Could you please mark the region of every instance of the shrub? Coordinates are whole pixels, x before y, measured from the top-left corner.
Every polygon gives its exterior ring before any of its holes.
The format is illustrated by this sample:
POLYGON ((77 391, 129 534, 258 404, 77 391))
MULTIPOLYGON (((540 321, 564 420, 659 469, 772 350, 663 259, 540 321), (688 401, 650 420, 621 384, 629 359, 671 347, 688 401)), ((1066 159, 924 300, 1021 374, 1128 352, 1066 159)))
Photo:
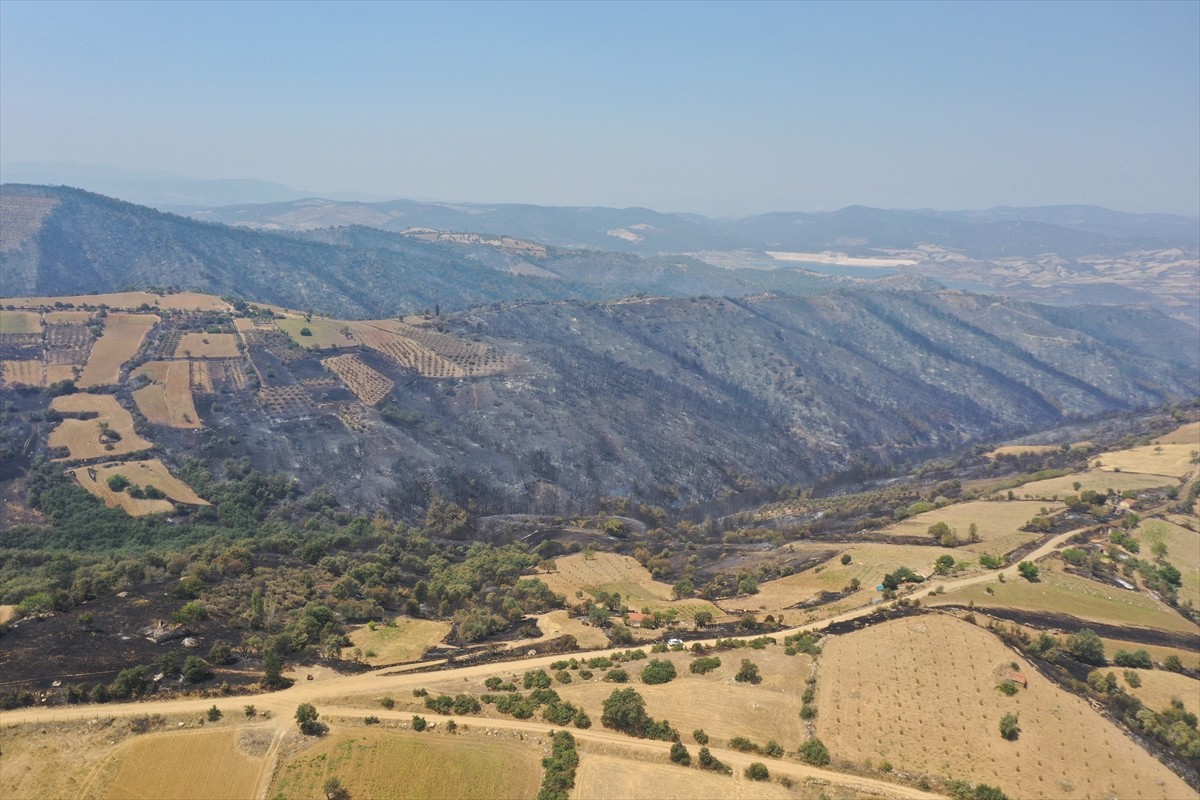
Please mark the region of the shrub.
POLYGON ((523 680, 524 689, 541 688, 548 688, 551 684, 551 678, 545 671, 541 669, 526 671, 523 680))
POLYGON ((1019 690, 1016 683, 1009 679, 1004 679, 997 687, 997 689, 1007 696, 1012 696, 1018 693, 1019 690))
POLYGON ((702 746, 708 744, 710 739, 706 732, 702 729, 695 729, 692 734, 695 741, 702 746))
POLYGON ((318 735, 322 730, 322 725, 318 722, 319 714, 313 705, 308 703, 302 703, 297 708, 295 715, 295 719, 301 732, 306 735, 318 735))
POLYGON ((1067 637, 1067 651, 1077 660, 1082 662, 1100 666, 1106 664, 1103 643, 1099 636, 1091 629, 1085 628, 1067 637))
POLYGON ((569 791, 574 785, 576 771, 579 761, 574 738, 568 731, 559 731, 552 734, 552 751, 550 757, 543 759, 542 763, 545 770, 542 783, 537 796, 537 800, 566 800, 569 791))
POLYGON ((1033 581, 1037 579, 1039 574, 1039 568, 1033 562, 1027 561, 1021 561, 1018 565, 1018 571, 1026 580, 1033 581))
POLYGON ((826 766, 830 761, 830 755, 828 749, 817 737, 813 737, 806 740, 799 748, 798 754, 803 761, 815 766, 826 766))
POLYGON ((720 657, 710 656, 702 656, 692 661, 688 668, 692 673, 699 674, 704 674, 715 669, 720 667, 721 661, 720 657))
POLYGON ((640 676, 643 683, 650 685, 662 684, 670 681, 676 677, 676 669, 673 663, 667 660, 653 659, 642 670, 640 676))
POLYGON ((607 681, 619 683, 624 683, 628 681, 628 673, 622 668, 617 667, 609 670, 606 674, 604 679, 607 681))
POLYGON ((212 677, 212 672, 206 663, 201 659, 195 656, 188 656, 185 660, 181 671, 184 677, 191 683, 199 683, 212 677))
POLYGON ((670 760, 674 763, 680 764, 684 766, 690 765, 691 761, 691 757, 686 747, 681 742, 676 742, 672 744, 670 751, 670 760))
POLYGON ((216 722, 222 718, 223 714, 215 704, 207 711, 207 719, 211 722, 216 722))
POLYGON ((379 724, 380 720, 377 716, 373 715, 369 715, 364 718, 364 724, 368 725, 372 725, 379 724))
POLYGON ((1132 652, 1133 653, 1123 650, 1118 650, 1113 659, 1114 664, 1118 666, 1136 668, 1151 669, 1153 665, 1150 654, 1144 649, 1139 649, 1132 652))
POLYGON ((759 749, 757 745, 747 738, 742 736, 735 736, 728 741, 730 747, 740 752, 757 752, 759 749))
POLYGON ((769 771, 766 765, 761 762, 752 762, 744 772, 745 777, 754 781, 765 781, 770 779, 769 771))
POLYGON ((1018 716, 1013 713, 1007 713, 1002 718, 999 725, 1001 735, 1005 740, 1014 741, 1019 737, 1020 731, 1018 716))
POLYGON ((735 676, 735 681, 742 682, 757 683, 761 681, 761 677, 757 665, 749 659, 742 659, 740 667, 735 676))
POLYGON ((771 758, 782 758, 785 753, 784 749, 776 740, 772 739, 767 742, 762 751, 771 758))
POLYGON ((385 696, 380 702, 382 707, 389 710, 393 709, 395 705, 395 700, 389 696, 385 696))
POLYGON ((420 732, 425 730, 427 726, 427 722, 422 716, 414 715, 411 721, 413 730, 420 732))
POLYGON ((109 477, 106 482, 111 491, 117 492, 121 492, 131 485, 131 481, 125 476, 118 473, 109 477))

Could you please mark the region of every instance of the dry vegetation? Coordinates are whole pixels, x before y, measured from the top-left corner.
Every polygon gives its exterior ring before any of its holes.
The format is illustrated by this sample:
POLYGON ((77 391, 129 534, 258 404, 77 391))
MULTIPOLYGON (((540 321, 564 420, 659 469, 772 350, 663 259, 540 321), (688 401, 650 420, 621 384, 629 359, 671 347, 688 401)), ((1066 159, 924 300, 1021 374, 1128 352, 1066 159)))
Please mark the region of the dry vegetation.
POLYGON ((206 333, 190 332, 182 335, 174 353, 174 358, 235 358, 240 355, 236 334, 222 333, 206 333))
POLYGON ((228 730, 175 732, 146 735, 133 740, 118 754, 119 768, 105 795, 112 800, 135 798, 214 800, 222 799, 237 800, 252 796, 266 763, 262 757, 252 757, 237 747, 238 731, 228 730))
POLYGON ((1200 449, 1200 422, 1195 422, 1182 425, 1171 432, 1154 440, 1154 444, 1185 444, 1195 448, 1200 449))
POLYGON ((552 591, 564 595, 572 603, 578 590, 586 596, 595 591, 618 592, 629 607, 637 611, 647 606, 652 610, 675 609, 681 618, 690 620, 698 609, 706 609, 716 617, 721 616, 721 611, 709 602, 697 599, 672 600, 672 589, 670 585, 654 579, 646 569, 633 558, 613 553, 596 553, 592 555, 581 553, 556 559, 556 571, 537 575, 552 591))
POLYGON ((921 537, 929 537, 928 528, 939 522, 945 522, 956 534, 960 542, 967 542, 970 524, 976 523, 979 542, 965 545, 950 552, 965 551, 1001 555, 1017 548, 1037 538, 1037 534, 1023 532, 1019 529, 1044 510, 1052 513, 1062 509, 1060 504, 1031 501, 970 501, 923 513, 886 528, 882 532, 886 534, 921 537))
POLYGON ((347 354, 322 359, 321 364, 337 375, 363 403, 374 406, 388 396, 394 386, 394 382, 364 363, 357 355, 347 354))
POLYGON ((45 385, 45 369, 42 360, 5 360, 0 362, 3 374, 3 383, 8 386, 22 385, 27 386, 40 387, 45 385))
POLYGON ((133 395, 139 410, 152 423, 183 429, 202 427, 199 415, 195 408, 191 388, 191 369, 189 361, 180 360, 168 362, 149 362, 138 370, 154 382, 135 391, 133 395))
POLYGON ((1193 454, 1199 449, 1195 443, 1148 445, 1125 450, 1104 453, 1092 458, 1093 465, 1098 461, 1102 465, 1101 469, 1107 471, 1133 472, 1152 475, 1160 475, 1175 478, 1183 478, 1197 470, 1197 465, 1192 462, 1193 454))
POLYGON ((1010 797, 1031 798, 1181 798, 1195 796, 1191 788, 1080 699, 1061 690, 982 629, 949 617, 925 615, 882 624, 829 642, 822 657, 818 694, 818 734, 836 757, 879 765, 886 761, 899 770, 973 780, 1001 787, 1010 797), (995 688, 1015 661, 1028 680, 1028 687, 1008 698, 995 688), (1018 714, 1021 733, 1015 742, 999 736, 999 719, 1007 712, 1018 714))
POLYGON ((318 317, 306 321, 303 317, 289 316, 288 318, 275 320, 275 324, 301 346, 308 349, 324 349, 346 347, 352 347, 360 343, 353 338, 353 333, 348 323, 342 321, 318 317), (311 335, 301 335, 306 328, 311 335))
POLYGON ((1197 634, 1200 629, 1167 605, 1142 593, 1103 584, 1064 572, 1064 563, 1056 558, 1042 562, 1042 572, 1037 582, 1016 579, 1005 582, 974 586, 928 600, 928 604, 935 605, 948 603, 963 604, 973 601, 978 608, 1011 608, 1030 611, 1066 614, 1082 619, 1109 624, 1161 629, 1197 634))
POLYGON ((58 460, 80 460, 133 453, 153 447, 151 443, 141 438, 134 430, 132 416, 110 395, 74 394, 55 397, 50 406, 53 410, 65 413, 96 412, 98 417, 90 419, 65 419, 50 433, 49 447, 66 447, 71 452, 67 458, 58 460), (105 441, 105 427, 119 435, 121 439, 114 441, 105 441))
POLYGON ((37 312, 16 310, 0 310, 0 334, 36 334, 42 331, 41 315, 37 312))
POLYGON ((393 625, 376 624, 374 631, 364 624, 349 633, 352 646, 373 652, 375 656, 364 656, 364 661, 373 665, 403 663, 419 660, 427 650, 436 646, 450 633, 451 624, 443 621, 421 620, 403 616, 397 616, 393 625))
POLYGON ((113 313, 105 318, 104 332, 94 345, 77 385, 81 388, 116 384, 119 380, 121 368, 137 351, 149 330, 160 321, 157 315, 113 313))
POLYGON ((1136 538, 1140 540, 1144 553, 1152 555, 1154 545, 1161 543, 1167 547, 1165 558, 1181 571, 1182 584, 1178 593, 1178 598, 1181 603, 1189 601, 1195 606, 1200 606, 1200 533, 1172 522, 1159 519, 1154 519, 1143 522, 1135 531, 1136 538))
POLYGON ((1122 688, 1142 701, 1144 705, 1158 712, 1169 707, 1173 700, 1180 700, 1190 713, 1200 713, 1200 681, 1186 675, 1158 670, 1139 669, 1135 671, 1141 683, 1140 687, 1133 687, 1121 677, 1123 670, 1115 669, 1122 688))
MULTIPOLYGON (((576 780, 576 787, 571 793, 572 800, 627 800, 634 797, 643 800, 694 800, 702 798, 785 800, 798 796, 779 784, 748 781, 740 774, 725 776, 697 769, 684 769, 670 763, 641 761, 586 752, 581 757, 576 780)), ((693 757, 697 748, 692 745, 693 757)), ((832 793, 831 798, 840 797, 832 793)))
POLYGON ((365 730, 357 733, 340 733, 324 737, 280 766, 269 797, 308 798, 324 797, 322 788, 328 777, 338 777, 351 798, 409 798, 416 800, 453 797, 461 800, 534 797, 541 779, 540 750, 531 744, 466 735, 443 737, 438 735, 365 730))
POLYGON ((218 296, 189 292, 160 295, 146 292, 122 292, 118 293, 66 296, 4 298, 3 303, 21 308, 33 308, 52 307, 57 303, 73 306, 107 307, 111 309, 138 310, 144 305, 164 310, 201 311, 229 311, 232 307, 218 296))
MULTIPOLYGON (((1080 473, 1028 483, 1013 490, 1015 496, 1048 500, 1062 499, 1069 495, 1077 495, 1082 491, 1094 491, 1106 494, 1110 489, 1117 493, 1129 490, 1137 491, 1161 487, 1177 482, 1162 476, 1148 475, 1131 472, 1115 472, 1097 469, 1080 473), (1079 489, 1074 488, 1075 482, 1080 484, 1079 489)), ((996 492, 997 497, 1005 496, 1006 492, 996 492)))
POLYGON ((71 471, 78 483, 90 493, 104 501, 109 507, 119 507, 134 516, 156 513, 169 513, 174 511, 173 501, 193 505, 210 505, 198 496, 187 484, 171 475, 166 466, 158 459, 109 464, 93 467, 81 467, 71 471), (108 478, 119 474, 127 478, 132 484, 142 487, 153 486, 165 494, 168 499, 133 498, 128 491, 114 492, 107 484, 108 478))

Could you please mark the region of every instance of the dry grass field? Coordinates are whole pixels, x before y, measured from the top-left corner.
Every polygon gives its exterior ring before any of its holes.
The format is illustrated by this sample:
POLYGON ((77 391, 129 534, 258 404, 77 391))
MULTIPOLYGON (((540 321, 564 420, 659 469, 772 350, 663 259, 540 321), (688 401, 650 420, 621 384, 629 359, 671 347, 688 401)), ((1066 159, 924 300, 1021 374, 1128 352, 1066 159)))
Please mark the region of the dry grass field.
POLYGON ((1151 475, 1161 475, 1179 479, 1196 472, 1200 467, 1191 462, 1193 452, 1199 448, 1194 444, 1160 444, 1103 453, 1094 457, 1092 463, 1100 461, 1102 470, 1109 471, 1132 472, 1151 475))
MULTIPOLYGON (((1200 670, 1200 651, 1180 649, 1112 639, 1101 637, 1105 647, 1105 652, 1110 658, 1119 650, 1134 651, 1138 649, 1144 649, 1148 651, 1155 662, 1162 663, 1170 654, 1178 657, 1185 668, 1196 670, 1200 670)), ((1036 637, 1038 631, 1034 631, 1030 634, 1036 637)))
POLYGON ((56 726, 26 725, 0 729, 0 797, 18 800, 59 800, 63 798, 100 799, 115 770, 109 755, 122 747, 130 735, 127 729, 118 725, 101 725, 79 722, 56 726))
POLYGON ((986 552, 992 555, 1002 555, 1037 538, 1037 534, 1023 532, 1019 529, 1045 508, 1052 513, 1062 509, 1061 504, 1032 501, 1004 501, 993 500, 958 503, 917 515, 882 530, 883 534, 924 537, 930 538, 927 529, 939 522, 944 522, 957 533, 960 541, 967 541, 970 525, 975 522, 980 542, 956 548, 953 552, 966 551, 978 554, 986 552))
MULTIPOLYGON (((700 798, 726 798, 730 800, 790 800, 807 795, 797 795, 777 783, 751 782, 738 772, 731 776, 720 775, 695 768, 684 768, 665 762, 638 761, 585 751, 581 756, 576 778, 576 786, 571 792, 571 800, 628 800, 633 797, 642 800, 696 800, 700 798)), ((694 760, 698 749, 686 735, 684 739, 694 760)))
POLYGON ((421 620, 398 615, 393 626, 378 624, 373 632, 367 625, 355 627, 349 634, 352 645, 366 651, 374 651, 375 655, 363 659, 368 663, 374 665, 410 662, 419 660, 427 650, 438 645, 450 632, 451 624, 443 621, 421 620))
POLYGON ((192 364, 187 359, 167 362, 149 362, 137 370, 154 382, 135 391, 133 395, 139 410, 152 423, 180 429, 198 428, 203 427, 195 407, 191 389, 192 364))
POLYGON ((1015 578, 1002 584, 998 582, 972 586, 940 596, 922 599, 927 605, 962 604, 973 601, 978 608, 1011 608, 1023 610, 1067 614, 1081 619, 1110 624, 1161 629, 1197 634, 1200 629, 1165 604, 1142 593, 1107 585, 1063 572, 1063 561, 1050 559, 1041 563, 1042 570, 1037 583, 1015 578))
POLYGON ((224 800, 241 800, 252 796, 265 764, 265 759, 251 756, 238 748, 238 731, 227 729, 150 734, 134 739, 118 753, 119 767, 105 795, 112 800, 149 799, 160 800, 224 800))
POLYGON ((1153 557, 1153 547, 1159 543, 1166 545, 1167 549, 1165 559, 1181 571, 1182 585, 1179 590, 1178 597, 1181 603, 1190 600, 1194 606, 1200 606, 1200 533, 1169 521, 1159 519, 1145 520, 1135 531, 1135 535, 1141 542, 1142 553, 1149 557, 1153 557))
POLYGON ((142 305, 169 310, 230 311, 232 307, 217 296, 191 292, 181 292, 173 294, 160 295, 144 292, 124 292, 118 293, 66 296, 3 298, 3 305, 10 304, 20 308, 31 308, 52 307, 56 302, 68 305, 97 307, 104 305, 111 309, 130 310, 139 310, 142 305))
POLYGON ((365 730, 354 733, 337 733, 322 738, 281 765, 267 796, 303 800, 324 799, 323 784, 330 777, 338 777, 351 798, 378 798, 424 800, 431 798, 460 798, 464 800, 488 800, 536 796, 541 779, 541 749, 532 743, 486 738, 474 734, 454 736, 365 730))
POLYGON ((817 731, 833 756, 879 765, 886 760, 900 771, 932 774, 992 784, 1015 798, 1189 798, 1195 794, 1186 784, 1082 700, 1059 689, 983 629, 947 616, 924 615, 881 624, 828 642, 820 662, 817 731), (1008 698, 995 688, 1014 660, 1027 678, 1029 687, 1008 698), (1000 717, 1009 712, 1018 714, 1021 733, 1016 741, 1005 741, 998 732, 1000 717))
POLYGON ((320 362, 340 378, 345 385, 365 404, 374 406, 387 397, 395 385, 393 381, 365 364, 357 355, 345 354, 324 359, 320 362))
MULTIPOLYGON (((584 624, 579 618, 571 618, 566 610, 558 609, 535 617, 539 628, 546 637, 553 638, 564 635, 573 635, 582 649, 608 647, 609 639, 601 629, 584 624)), ((518 649, 527 642, 514 643, 514 649, 518 649)))
POLYGON ((174 358, 235 358, 240 356, 237 334, 221 333, 216 334, 191 332, 182 335, 174 353, 174 358))
POLYGON ((71 453, 67 458, 58 460, 79 460, 110 456, 124 455, 151 448, 152 444, 138 436, 134 430, 132 416, 110 395, 74 394, 56 397, 51 403, 51 409, 65 413, 96 412, 99 416, 90 420, 65 419, 50 433, 49 447, 67 447, 71 453), (104 433, 101 423, 107 424, 108 428, 120 436, 120 440, 108 442, 102 440, 104 433))
POLYGON ((1141 681, 1141 687, 1131 687, 1122 676, 1123 670, 1115 667, 1113 670, 1118 677, 1119 683, 1124 690, 1140 699, 1146 706, 1156 711, 1161 711, 1169 707, 1174 699, 1181 701, 1190 713, 1200 713, 1200 681, 1182 674, 1156 670, 1135 670, 1141 681))
MULTIPOLYGON (((1105 493, 1110 489, 1118 493, 1128 490, 1139 491, 1173 484, 1178 481, 1167 477, 1129 472, 1115 472, 1098 469, 1094 469, 1080 473, 1028 483, 1012 490, 1017 497, 1034 498, 1041 500, 1056 500, 1088 490, 1105 493), (1073 488, 1076 482, 1080 483, 1080 489, 1073 488)), ((1004 496, 1007 492, 1002 491, 995 493, 996 497, 1004 496)))
POLYGON ((93 347, 77 385, 81 388, 116 384, 119 379, 121 368, 137 351, 149 330, 159 321, 159 316, 148 314, 128 314, 112 313, 105 318, 104 331, 93 347))
POLYGON ((93 312, 87 311, 49 311, 44 313, 43 320, 46 324, 63 324, 80 325, 84 324, 93 316, 93 312))
POLYGON ((4 386, 12 386, 21 385, 35 387, 46 386, 44 363, 40 360, 5 360, 0 362, 4 386))
POLYGON ((555 559, 557 570, 549 573, 539 573, 538 577, 553 591, 573 600, 577 591, 582 591, 586 595, 594 591, 619 592, 625 603, 632 610, 639 611, 645 607, 655 610, 675 609, 682 620, 692 620, 697 610, 706 609, 716 617, 722 616, 720 609, 707 601, 698 599, 672 600, 672 589, 670 585, 653 579, 648 570, 631 557, 612 553, 596 552, 592 558, 583 553, 555 559))
POLYGON ((994 459, 999 456, 1008 455, 1020 456, 1026 454, 1039 454, 1048 453, 1060 450, 1060 447, 1056 445, 1009 445, 998 447, 986 454, 989 457, 994 459))
POLYGON ((1190 446, 1195 449, 1200 449, 1200 421, 1183 425, 1171 432, 1154 440, 1154 444, 1185 444, 1190 446))
MULTIPOLYGON (((843 566, 840 554, 811 570, 762 583, 757 594, 719 601, 719 605, 730 611, 746 609, 775 614, 785 613, 789 622, 799 622, 792 616, 804 613, 790 608, 823 592, 839 592, 854 579, 860 580, 860 590, 837 602, 822 606, 815 613, 825 617, 863 605, 881 596, 876 589, 883 577, 900 566, 906 566, 921 574, 931 574, 937 558, 949 551, 942 547, 865 543, 845 546, 845 552, 851 555, 851 563, 843 566)), ((795 549, 802 547, 797 544, 786 546, 795 549)))
MULTIPOLYGON (((205 394, 210 394, 214 392, 212 369, 209 361, 190 361, 189 380, 189 385, 192 390, 205 394)), ((224 361, 219 364, 223 369, 224 361)))
POLYGON ((82 467, 72 470, 72 474, 83 488, 106 503, 109 507, 119 507, 134 517, 154 513, 170 513, 174 511, 173 501, 193 505, 210 505, 201 498, 184 482, 174 477, 159 459, 109 464, 95 467, 82 467), (132 498, 127 491, 114 492, 107 485, 108 478, 118 474, 123 475, 136 485, 141 487, 154 486, 166 495, 168 499, 132 498))
POLYGON ((15 310, 0 310, 0 334, 17 334, 40 333, 42 329, 41 316, 39 312, 15 310))
POLYGON ((362 343, 353 338, 353 332, 347 322, 314 316, 311 321, 307 321, 302 317, 296 316, 276 320, 275 324, 301 346, 310 349, 327 349, 337 347, 352 347, 362 343), (302 329, 308 329, 312 335, 307 336, 301 335, 302 329))

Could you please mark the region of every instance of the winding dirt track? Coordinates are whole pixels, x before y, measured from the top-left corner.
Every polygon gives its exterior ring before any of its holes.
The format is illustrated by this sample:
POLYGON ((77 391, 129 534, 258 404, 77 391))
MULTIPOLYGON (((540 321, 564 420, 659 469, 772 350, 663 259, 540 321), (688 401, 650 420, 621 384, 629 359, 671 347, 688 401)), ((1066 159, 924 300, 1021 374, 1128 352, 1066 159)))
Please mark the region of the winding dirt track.
MULTIPOLYGON (((289 688, 275 692, 226 698, 187 698, 114 704, 21 709, 0 714, 0 728, 28 723, 47 723, 115 716, 200 714, 215 704, 230 719, 241 718, 243 706, 251 700, 259 710, 273 713, 277 735, 272 750, 276 753, 280 734, 293 728, 292 716, 297 705, 306 702, 315 704, 324 719, 343 717, 361 718, 364 709, 331 705, 332 699, 358 694, 406 694, 429 683, 431 674, 414 670, 442 662, 427 662, 406 667, 389 667, 355 675, 323 677, 314 681, 298 680, 289 688)), ((874 795, 917 800, 942 797, 905 786, 809 766, 794 761, 771 761, 770 770, 797 779, 818 779, 874 795)), ((594 745, 650 753, 666 758, 670 743, 641 740, 604 730, 572 730, 583 746, 594 745)), ((543 735, 553 727, 543 722, 471 717, 466 720, 461 716, 456 719, 476 727, 543 735)), ((1002 571, 1007 579, 1017 577, 1016 566, 964 577, 933 580, 922 586, 933 590, 940 586, 947 592, 997 580, 1002 571)), ((779 637, 806 630, 819 630, 832 623, 862 618, 895 604, 895 600, 848 611, 830 618, 773 634, 779 637)), ((434 673, 437 680, 477 679, 495 675, 502 662, 449 668, 434 673)), ((1033 561, 1049 555, 1081 531, 1075 530, 1052 537, 1025 558, 1033 561)), ((715 755, 739 771, 757 757, 729 750, 713 749, 715 755)), ((564 656, 559 654, 516 660, 522 669, 544 668, 564 656)), ((411 714, 378 710, 370 712, 383 719, 407 719, 411 714)), ((571 654, 582 658, 611 652, 611 647, 571 654)), ((265 798, 271 778, 266 774, 256 794, 265 798)), ((451 719, 434 714, 424 714, 430 721, 451 719)))

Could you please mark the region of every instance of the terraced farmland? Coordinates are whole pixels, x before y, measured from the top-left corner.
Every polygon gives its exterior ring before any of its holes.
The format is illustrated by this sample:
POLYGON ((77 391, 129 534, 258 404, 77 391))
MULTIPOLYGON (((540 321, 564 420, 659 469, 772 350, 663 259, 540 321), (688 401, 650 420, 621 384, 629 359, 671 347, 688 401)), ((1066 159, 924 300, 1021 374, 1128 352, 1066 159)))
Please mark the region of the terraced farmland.
POLYGON ((393 390, 394 382, 364 363, 357 355, 346 354, 323 359, 320 363, 338 376, 363 403, 373 406, 382 401, 393 390))
POLYGON ((174 502, 200 506, 210 504, 201 498, 185 483, 172 475, 164 464, 157 459, 76 468, 71 471, 78 483, 86 490, 103 501, 110 507, 119 507, 133 516, 157 513, 170 513, 174 511, 174 502), (152 486, 164 494, 166 498, 134 498, 128 489, 118 492, 109 488, 108 479, 121 474, 134 485, 144 489, 152 486))
POLYGON ((150 378, 153 382, 135 391, 133 395, 139 410, 152 423, 180 429, 199 428, 203 426, 195 407, 191 389, 191 362, 184 360, 167 362, 149 362, 137 371, 150 378))
POLYGON ((212 358, 237 358, 240 354, 237 344, 237 335, 227 333, 203 333, 189 332, 182 335, 175 349, 174 357, 203 359, 212 358))
POLYGON ((556 571, 537 575, 552 590, 571 599, 577 590, 586 594, 594 591, 619 592, 625 603, 636 611, 648 606, 651 610, 674 609, 682 619, 691 620, 698 610, 705 609, 718 618, 723 612, 708 601, 698 599, 672 600, 672 586, 654 579, 647 570, 633 558, 613 553, 595 553, 593 558, 583 553, 556 559, 556 571))

